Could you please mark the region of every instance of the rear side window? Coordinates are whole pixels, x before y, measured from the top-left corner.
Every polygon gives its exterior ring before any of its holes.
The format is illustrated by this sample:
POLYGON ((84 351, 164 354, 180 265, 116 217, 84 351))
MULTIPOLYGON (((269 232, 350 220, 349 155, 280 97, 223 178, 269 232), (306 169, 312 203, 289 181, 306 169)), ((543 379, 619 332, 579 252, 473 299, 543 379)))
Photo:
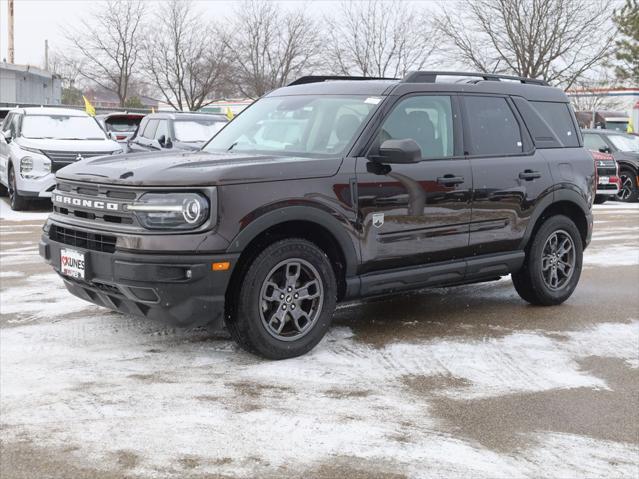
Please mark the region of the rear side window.
POLYGON ((475 156, 482 156, 486 155, 495 156, 515 155, 523 153, 523 144, 520 127, 513 112, 505 98, 497 97, 467 96, 464 100, 468 126, 466 139, 468 154, 475 156))
POLYGON ((569 107, 567 103, 545 102, 534 101, 536 102, 529 102, 548 125, 559 140, 565 147, 579 147, 579 142, 578 137, 569 107))

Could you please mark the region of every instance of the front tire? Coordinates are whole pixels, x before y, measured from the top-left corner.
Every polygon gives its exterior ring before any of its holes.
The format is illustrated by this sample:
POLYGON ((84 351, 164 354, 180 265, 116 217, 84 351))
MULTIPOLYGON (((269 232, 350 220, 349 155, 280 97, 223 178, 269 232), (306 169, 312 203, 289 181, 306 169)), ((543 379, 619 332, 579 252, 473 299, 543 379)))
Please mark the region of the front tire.
POLYGON ((516 290, 522 299, 532 304, 547 306, 561 304, 571 296, 578 283, 581 273, 583 257, 583 248, 581 236, 574 222, 564 215, 551 216, 545 221, 535 235, 527 252, 524 264, 520 270, 511 276, 516 290))
POLYGON ((226 320, 227 327, 232 337, 243 349, 269 359, 284 359, 299 356, 308 352, 320 341, 328 330, 336 304, 337 288, 334 270, 327 255, 314 244, 306 240, 294 238, 279 241, 269 246, 250 263, 242 277, 238 292, 232 300, 226 320))
POLYGON ((617 196, 617 200, 623 202, 635 202, 639 201, 639 189, 637 173, 629 169, 624 169, 620 171, 621 188, 617 196))
POLYGON ((29 201, 25 198, 19 194, 16 183, 15 173, 13 167, 10 167, 8 173, 8 187, 9 201, 11 209, 15 211, 22 211, 27 209, 29 205, 29 201))

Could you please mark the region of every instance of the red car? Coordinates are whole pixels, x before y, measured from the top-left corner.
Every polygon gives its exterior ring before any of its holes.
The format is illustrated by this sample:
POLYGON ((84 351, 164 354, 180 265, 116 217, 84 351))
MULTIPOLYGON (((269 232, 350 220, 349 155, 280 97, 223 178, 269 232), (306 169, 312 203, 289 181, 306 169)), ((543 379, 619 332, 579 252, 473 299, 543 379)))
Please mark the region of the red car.
POLYGON ((590 150, 590 152, 593 157, 597 174, 597 188, 594 202, 597 204, 602 204, 616 196, 620 190, 621 184, 618 165, 612 154, 590 150))

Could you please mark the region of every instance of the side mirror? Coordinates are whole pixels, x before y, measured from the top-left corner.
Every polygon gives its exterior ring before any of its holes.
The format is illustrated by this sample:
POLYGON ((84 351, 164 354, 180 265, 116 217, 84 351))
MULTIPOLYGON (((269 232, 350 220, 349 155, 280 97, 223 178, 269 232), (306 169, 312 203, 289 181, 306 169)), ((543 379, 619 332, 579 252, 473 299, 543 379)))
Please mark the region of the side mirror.
POLYGON ((1 137, 5 140, 6 143, 10 143, 12 139, 10 131, 2 131, 4 132, 0 132, 1 137))
POLYGON ((607 146, 599 148, 599 152, 606 153, 611 153, 611 149, 608 147, 607 146))
POLYGON ((164 135, 161 135, 157 140, 158 144, 162 147, 166 147, 165 146, 166 139, 164 135))
POLYGON ((167 137, 164 143, 164 148, 172 148, 173 144, 172 145, 172 141, 170 137, 167 137))
POLYGON ((420 146, 412 139, 390 139, 383 142, 379 149, 379 156, 372 159, 380 163, 395 163, 400 164, 417 163, 422 161, 422 154, 420 146))

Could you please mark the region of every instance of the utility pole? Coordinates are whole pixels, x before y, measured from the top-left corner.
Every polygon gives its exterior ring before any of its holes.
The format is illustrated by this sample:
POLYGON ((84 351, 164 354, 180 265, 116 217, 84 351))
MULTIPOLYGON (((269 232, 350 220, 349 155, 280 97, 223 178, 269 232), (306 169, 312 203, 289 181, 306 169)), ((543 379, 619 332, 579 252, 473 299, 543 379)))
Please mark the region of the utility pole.
POLYGON ((49 50, 48 39, 45 39, 44 44, 44 67, 45 71, 49 71, 49 50))
POLYGON ((14 64, 15 62, 14 36, 14 0, 8 0, 8 53, 9 63, 14 64))

